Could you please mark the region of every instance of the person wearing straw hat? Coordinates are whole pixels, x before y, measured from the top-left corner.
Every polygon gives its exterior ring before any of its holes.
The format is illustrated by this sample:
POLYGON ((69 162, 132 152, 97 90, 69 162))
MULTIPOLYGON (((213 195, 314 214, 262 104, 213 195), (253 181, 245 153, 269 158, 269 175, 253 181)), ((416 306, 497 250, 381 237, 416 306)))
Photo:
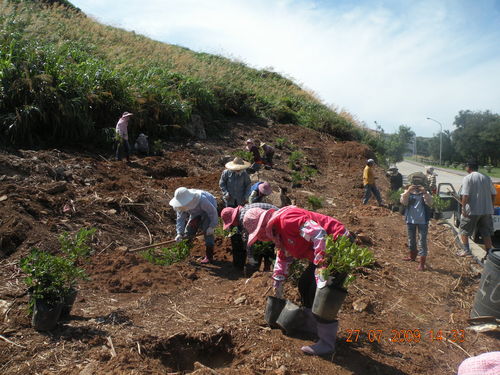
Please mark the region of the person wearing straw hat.
POLYGON ((275 295, 280 298, 283 293, 283 283, 288 274, 288 268, 294 259, 307 259, 310 263, 299 279, 298 287, 302 302, 305 307, 307 319, 303 324, 316 326, 319 339, 316 344, 300 348, 305 354, 316 355, 322 355, 334 352, 338 326, 338 320, 329 321, 313 315, 311 310, 314 300, 316 288, 322 288, 329 284, 330 280, 323 279, 322 273, 327 235, 332 235, 334 240, 344 235, 354 241, 354 237, 341 222, 331 217, 293 206, 287 206, 276 211, 272 210, 265 211, 259 208, 253 208, 247 211, 243 219, 243 224, 248 233, 248 245, 250 246, 256 241, 273 241, 278 249, 273 274, 275 295))
MULTIPOLYGON (((272 260, 274 259, 274 245, 268 249, 271 251, 265 251, 254 256, 253 246, 247 246, 248 234, 243 226, 243 220, 246 213, 249 209, 256 208, 260 208, 264 210, 278 210, 278 207, 267 203, 252 203, 244 206, 239 206, 235 208, 229 207, 224 208, 221 212, 221 217, 223 224, 223 230, 229 230, 236 227, 241 236, 242 244, 242 248, 235 246, 235 243, 232 243, 233 257, 233 265, 237 268, 245 268, 245 273, 247 277, 250 277, 253 273, 259 269, 262 261, 264 262, 264 266, 263 271, 271 271, 272 260), (245 267, 245 251, 247 263, 245 267)), ((233 235, 231 239, 235 236, 233 235)))
POLYGON ((203 231, 206 248, 206 255, 200 262, 204 264, 213 262, 214 244, 214 230, 218 223, 217 203, 215 197, 211 194, 205 191, 196 189, 189 189, 185 187, 180 187, 175 191, 174 196, 169 203, 176 212, 176 241, 181 241, 185 239, 192 241, 199 230, 203 231))
POLYGON ((222 172, 219 185, 223 194, 223 198, 226 207, 235 207, 246 203, 250 193, 251 181, 246 169, 250 167, 251 164, 238 157, 231 161, 225 164, 226 169, 222 172))
POLYGON ((115 128, 116 134, 117 143, 116 150, 116 160, 121 160, 121 154, 122 148, 125 152, 126 158, 128 163, 130 160, 130 146, 128 140, 128 124, 130 117, 134 115, 128 112, 124 112, 118 121, 116 125, 116 130, 115 128))
POLYGON ((265 197, 269 196, 272 192, 271 185, 267 182, 261 182, 259 181, 252 185, 250 189, 249 203, 256 203, 261 202, 263 201, 265 197))

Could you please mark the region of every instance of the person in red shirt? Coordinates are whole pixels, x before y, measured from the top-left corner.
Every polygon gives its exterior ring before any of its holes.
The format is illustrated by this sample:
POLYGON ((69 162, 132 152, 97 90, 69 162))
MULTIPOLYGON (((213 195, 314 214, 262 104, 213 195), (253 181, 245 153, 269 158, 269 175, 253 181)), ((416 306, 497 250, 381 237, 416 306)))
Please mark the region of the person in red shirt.
POLYGON ((328 281, 323 279, 321 271, 325 266, 324 262, 326 242, 326 236, 331 234, 335 240, 340 236, 347 236, 353 240, 353 236, 340 221, 328 216, 293 206, 287 206, 278 210, 263 210, 259 208, 253 208, 247 211, 242 223, 249 234, 247 245, 251 246, 255 241, 273 241, 278 249, 273 274, 275 295, 281 299, 283 291, 283 283, 287 276, 289 265, 296 259, 307 259, 311 263, 301 276, 298 285, 299 292, 309 321, 313 320, 316 324, 319 340, 316 344, 300 348, 304 353, 314 355, 323 355, 335 351, 335 343, 338 327, 338 320, 328 321, 313 315, 311 311, 317 287, 322 288, 326 286, 328 281))

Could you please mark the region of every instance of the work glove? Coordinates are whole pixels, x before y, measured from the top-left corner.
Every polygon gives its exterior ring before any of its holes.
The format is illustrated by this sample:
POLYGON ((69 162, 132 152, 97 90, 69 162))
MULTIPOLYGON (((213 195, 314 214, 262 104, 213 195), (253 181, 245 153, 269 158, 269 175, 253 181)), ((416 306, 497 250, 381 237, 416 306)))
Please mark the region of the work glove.
POLYGON ((180 234, 177 234, 175 238, 176 243, 177 242, 181 242, 184 238, 184 236, 180 234))
POLYGON ((273 286, 276 299, 277 298, 283 299, 283 281, 281 280, 274 280, 273 286))
POLYGON ((323 275, 325 268, 323 267, 317 267, 315 271, 315 276, 317 288, 321 289, 322 288, 326 286, 331 285, 332 281, 332 277, 330 276, 324 277, 323 275))
POLYGON ((214 233, 214 228, 212 227, 208 227, 210 228, 207 228, 206 232, 205 232, 207 236, 212 236, 214 233))

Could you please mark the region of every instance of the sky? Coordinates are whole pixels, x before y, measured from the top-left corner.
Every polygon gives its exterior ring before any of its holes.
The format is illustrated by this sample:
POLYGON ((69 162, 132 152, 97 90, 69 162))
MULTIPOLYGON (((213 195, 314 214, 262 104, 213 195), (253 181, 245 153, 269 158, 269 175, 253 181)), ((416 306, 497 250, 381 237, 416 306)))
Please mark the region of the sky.
POLYGON ((500 0, 140 0, 70 0, 75 6, 102 23, 134 31, 159 41, 183 46, 195 51, 218 54, 244 63, 251 67, 271 69, 293 80, 304 88, 315 93, 324 103, 349 112, 358 120, 374 130, 377 124, 388 133, 396 132, 400 125, 409 126, 419 136, 432 136, 439 133, 440 129, 454 131, 453 120, 460 110, 500 112, 500 0))

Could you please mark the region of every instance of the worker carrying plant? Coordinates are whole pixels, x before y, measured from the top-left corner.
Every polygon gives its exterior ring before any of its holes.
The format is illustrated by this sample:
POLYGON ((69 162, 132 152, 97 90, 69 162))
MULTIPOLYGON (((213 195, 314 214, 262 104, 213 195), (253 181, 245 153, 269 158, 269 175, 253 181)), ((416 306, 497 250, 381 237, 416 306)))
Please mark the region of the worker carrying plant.
POLYGON ((185 239, 192 241, 199 230, 203 231, 206 248, 206 255, 200 262, 204 264, 213 262, 214 244, 214 229, 218 224, 217 202, 214 196, 206 191, 195 189, 189 189, 185 187, 179 187, 174 194, 174 198, 170 200, 169 204, 175 209, 177 215, 176 222, 176 227, 177 235, 175 239, 179 242, 185 239))
POLYGON ((233 160, 225 164, 226 169, 222 172, 219 183, 220 188, 223 194, 223 198, 226 207, 236 207, 245 204, 247 201, 250 193, 251 181, 246 169, 250 167, 251 164, 238 157, 233 160))
POLYGON ((250 209, 257 208, 265 210, 278 210, 278 207, 267 203, 254 203, 243 206, 239 206, 235 208, 227 207, 222 210, 221 217, 223 224, 223 229, 226 230, 237 228, 237 232, 241 235, 233 240, 234 234, 231 237, 233 256, 233 265, 237 268, 245 268, 245 273, 247 278, 260 268, 260 264, 264 261, 264 266, 263 271, 270 271, 274 254, 274 244, 262 243, 258 241, 251 246, 247 246, 248 234, 243 226, 243 222, 245 215, 250 209), (256 247, 261 249, 255 254, 253 250, 256 247), (245 263, 245 253, 246 255, 246 266, 245 263))
MULTIPOLYGON (((303 326, 316 326, 319 340, 316 344, 300 348, 304 353, 314 355, 321 355, 334 352, 338 326, 335 313, 334 317, 326 319, 313 313, 312 307, 316 302, 317 291, 330 285, 334 279, 332 266, 328 262, 328 257, 325 251, 329 235, 333 236, 330 242, 337 242, 343 238, 346 243, 343 247, 348 248, 354 242, 354 237, 341 222, 331 217, 293 206, 288 206, 277 210, 263 210, 259 208, 255 208, 248 210, 243 219, 244 228, 249 232, 248 245, 250 246, 256 241, 273 241, 278 249, 273 275, 275 294, 280 299, 283 293, 283 284, 288 274, 289 267, 294 259, 307 259, 310 263, 299 279, 298 287, 302 303, 305 307, 306 320, 303 326)), ((351 260, 346 258, 347 262, 359 264, 351 260)), ((347 273, 341 283, 343 286, 347 273)), ((371 257, 367 262, 374 261, 371 257)))

